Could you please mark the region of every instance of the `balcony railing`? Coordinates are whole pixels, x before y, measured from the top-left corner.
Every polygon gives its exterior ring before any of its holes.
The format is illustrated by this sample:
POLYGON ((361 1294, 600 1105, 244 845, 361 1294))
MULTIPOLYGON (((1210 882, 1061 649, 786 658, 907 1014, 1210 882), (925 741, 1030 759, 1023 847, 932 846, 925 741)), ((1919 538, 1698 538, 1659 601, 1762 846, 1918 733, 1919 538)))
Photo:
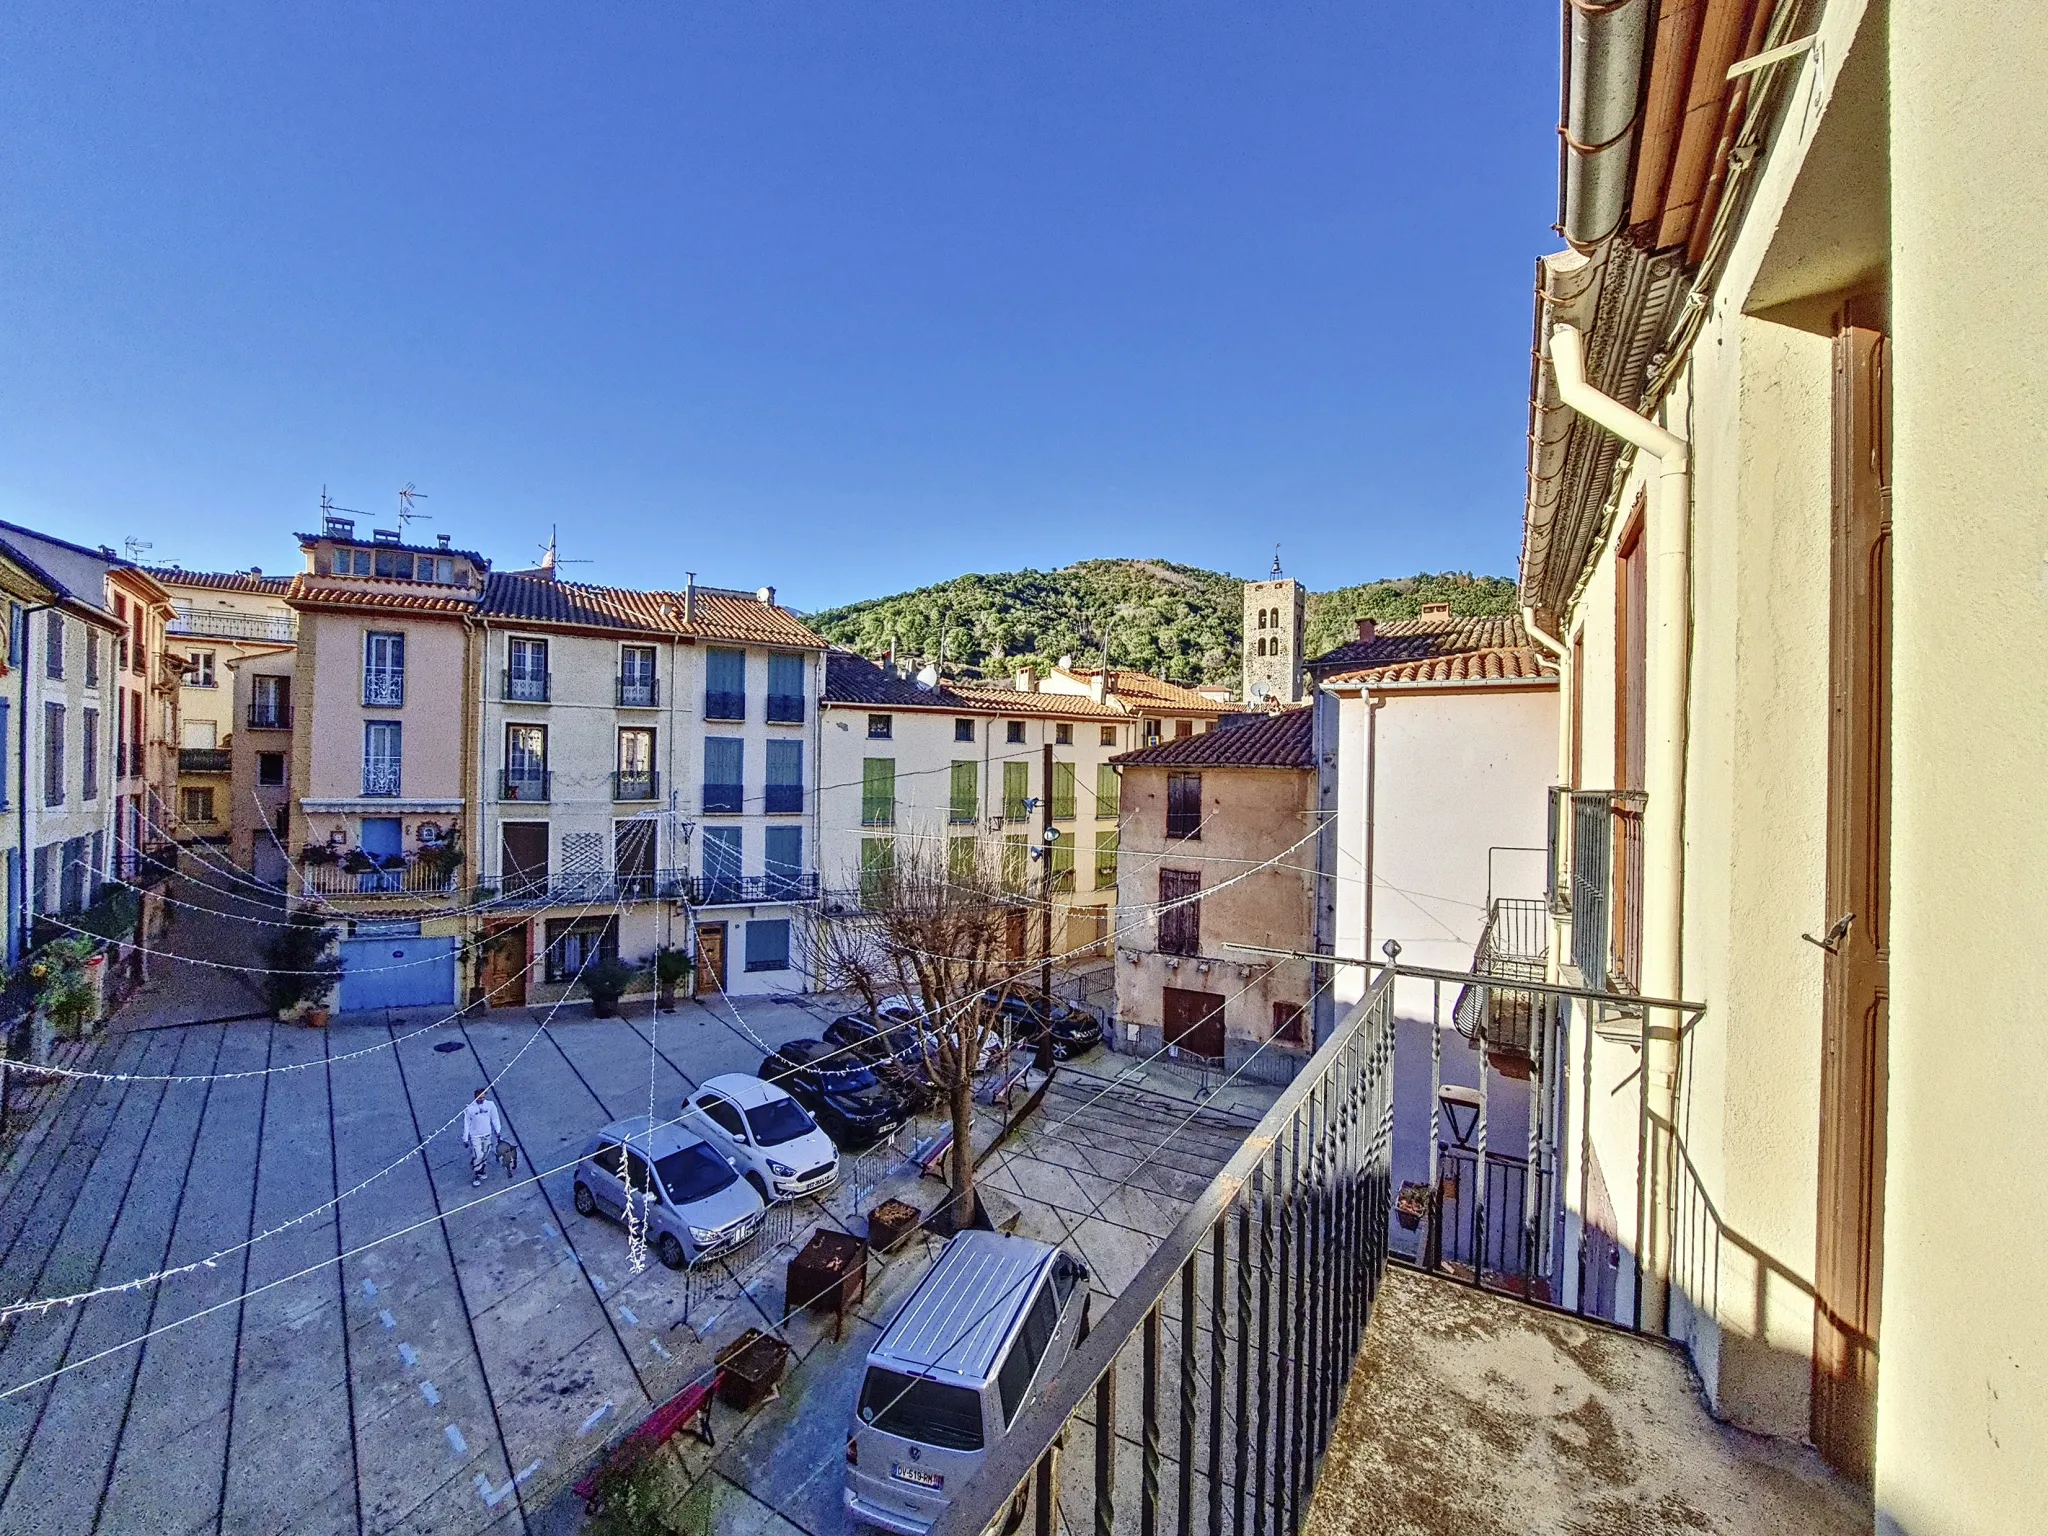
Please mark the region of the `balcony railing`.
POLYGON ((744 876, 696 876, 689 883, 689 900, 696 906, 740 905, 777 902, 814 900, 818 893, 818 877, 814 872, 744 876))
POLYGON ((400 672, 371 672, 364 675, 362 701, 366 707, 401 707, 404 702, 404 674, 400 672))
MULTIPOLYGON (((1453 1023, 1468 1040, 1484 1040, 1493 1066, 1512 1075, 1525 1077, 1537 1007, 1535 994, 1510 986, 1495 987, 1473 983, 1461 989, 1453 1009, 1453 1023)), ((1472 973, 1504 982, 1544 980, 1547 973, 1548 917, 1544 899, 1500 898, 1492 903, 1487 923, 1474 954, 1472 973)))
POLYGON ((330 863, 301 863, 297 866, 300 890, 306 894, 326 896, 359 895, 445 895, 456 889, 456 869, 451 863, 400 857, 381 860, 345 859, 330 863))
POLYGON ((546 770, 524 769, 502 769, 499 778, 499 797, 500 801, 546 802, 550 799, 551 773, 546 770))
POLYGON ((542 703, 549 702, 551 675, 545 671, 537 674, 515 672, 508 669, 502 675, 503 690, 502 697, 504 701, 542 703))
POLYGON ((721 784, 707 783, 702 786, 702 796, 701 811, 706 814, 739 814, 743 811, 744 793, 743 786, 739 784, 721 784))
POLYGON ((396 763, 370 763, 365 765, 362 780, 364 797, 398 797, 401 793, 401 766, 396 763))
POLYGON ((294 716, 291 704, 269 705, 253 702, 248 708, 246 720, 248 728, 256 730, 292 730, 294 716))
POLYGON ((671 870, 648 873, 605 872, 574 876, 533 873, 480 884, 475 893, 477 900, 506 904, 547 905, 600 905, 621 901, 667 900, 684 901, 696 906, 745 905, 816 900, 819 878, 814 872, 749 876, 705 876, 671 870))
MULTIPOLYGON (((167 628, 168 635, 291 644, 296 638, 296 616, 247 614, 223 610, 213 611, 180 604, 167 628)), ((120 652, 120 665, 126 666, 125 642, 120 652)))
POLYGON ((1038 1400, 1024 1410, 933 1526, 933 1536, 975 1536, 1002 1523, 1014 1499, 1030 1503, 1041 1534, 1063 1528, 1062 1503, 1078 1522, 1090 1510, 1093 1530, 1272 1532, 1298 1531, 1377 1294, 1388 1254, 1394 1028, 1391 981, 1383 976, 1308 1062, 1131 1282, 1122 1288, 1038 1400))
POLYGON ((213 774, 230 773, 232 766, 232 752, 227 748, 183 748, 178 752, 180 774, 213 774))
POLYGON ((612 797, 614 801, 631 802, 656 800, 660 797, 659 774, 653 771, 637 772, 615 771, 612 776, 612 797))
POLYGON ((805 718, 805 698, 801 695, 776 694, 770 693, 766 701, 766 720, 771 723, 802 723, 805 718))
POLYGON ((804 808, 804 787, 800 784, 790 785, 768 784, 764 791, 764 809, 767 814, 800 814, 804 808))
POLYGON ((657 679, 650 677, 632 677, 620 676, 617 680, 617 702, 620 707, 659 707, 659 688, 657 679))
POLYGON ((704 719, 714 721, 744 721, 746 712, 745 694, 741 692, 707 691, 705 696, 704 719))

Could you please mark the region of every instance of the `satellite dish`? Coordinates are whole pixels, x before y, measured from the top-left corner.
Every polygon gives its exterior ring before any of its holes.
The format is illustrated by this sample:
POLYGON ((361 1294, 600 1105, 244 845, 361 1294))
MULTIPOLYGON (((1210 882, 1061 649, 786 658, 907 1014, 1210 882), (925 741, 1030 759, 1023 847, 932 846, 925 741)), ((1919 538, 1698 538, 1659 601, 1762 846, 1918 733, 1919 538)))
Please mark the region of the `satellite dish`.
POLYGON ((1271 691, 1267 684, 1260 682, 1253 685, 1250 691, 1250 697, 1256 701, 1263 701, 1270 697, 1271 691))

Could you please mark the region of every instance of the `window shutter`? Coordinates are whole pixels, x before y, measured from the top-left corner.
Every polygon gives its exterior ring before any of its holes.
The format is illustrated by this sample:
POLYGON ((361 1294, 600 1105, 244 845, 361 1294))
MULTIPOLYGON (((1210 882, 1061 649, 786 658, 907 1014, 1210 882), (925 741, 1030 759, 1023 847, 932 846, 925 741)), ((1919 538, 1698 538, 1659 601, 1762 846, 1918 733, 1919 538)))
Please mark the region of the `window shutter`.
POLYGON ((868 758, 863 761, 862 803, 862 826, 892 826, 895 821, 895 760, 891 758, 868 758))

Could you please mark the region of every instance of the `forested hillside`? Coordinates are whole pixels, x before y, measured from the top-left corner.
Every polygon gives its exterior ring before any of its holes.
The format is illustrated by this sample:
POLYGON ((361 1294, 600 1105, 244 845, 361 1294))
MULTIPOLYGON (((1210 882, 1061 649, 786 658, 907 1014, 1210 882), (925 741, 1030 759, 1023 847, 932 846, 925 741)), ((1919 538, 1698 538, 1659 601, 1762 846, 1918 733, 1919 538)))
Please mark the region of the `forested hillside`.
MULTIPOLYGON (((1107 559, 1082 562, 1060 570, 968 575, 896 595, 859 602, 813 614, 809 621, 830 640, 876 658, 894 645, 900 661, 943 660, 946 668, 1000 675, 1026 666, 1042 674, 1065 654, 1083 666, 1100 666, 1106 643, 1113 666, 1136 668, 1185 683, 1238 681, 1242 599, 1238 577, 1165 561, 1107 559)), ((1448 602, 1458 614, 1515 612, 1515 585, 1504 578, 1448 573, 1377 581, 1310 596, 1305 654, 1312 657, 1352 636, 1356 616, 1388 619, 1413 616, 1425 602, 1448 602)))

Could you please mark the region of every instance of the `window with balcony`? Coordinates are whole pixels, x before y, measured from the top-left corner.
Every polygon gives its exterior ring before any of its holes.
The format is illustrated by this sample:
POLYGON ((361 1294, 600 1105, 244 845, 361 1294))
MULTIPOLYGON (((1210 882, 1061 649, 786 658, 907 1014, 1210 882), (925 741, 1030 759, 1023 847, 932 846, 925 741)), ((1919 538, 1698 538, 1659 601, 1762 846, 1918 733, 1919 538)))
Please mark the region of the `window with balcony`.
POLYGON ((526 724, 510 724, 506 726, 504 767, 502 771, 500 799, 504 800, 544 802, 550 799, 550 777, 548 763, 548 731, 545 726, 526 724))
POLYGON ((1010 822, 1023 822, 1028 818, 1030 794, 1029 779, 1030 765, 1023 762, 1005 762, 1003 766, 1003 818, 1010 822))
POLYGON ((1053 766, 1052 795, 1052 816, 1055 821, 1070 821, 1076 818, 1077 790, 1075 767, 1071 762, 1055 762, 1053 766))
POLYGON ((1167 783, 1166 837, 1179 840, 1199 840, 1202 821, 1202 776, 1197 773, 1169 773, 1167 783))
POLYGON ((1158 948, 1164 953, 1190 956, 1200 954, 1200 904, 1198 896, 1201 886, 1201 877, 1198 871, 1163 869, 1159 872, 1158 948))
POLYGON ((656 707, 659 701, 656 667, 656 649, 651 646, 626 645, 621 648, 618 700, 620 707, 656 707))
POLYGON ((655 800, 659 795, 658 773, 655 768, 656 732, 651 728, 630 727, 620 729, 617 734, 617 755, 613 799, 623 801, 655 800))
POLYGON ((952 825, 972 825, 978 820, 978 764, 972 760, 957 760, 951 763, 950 774, 949 821, 952 825))
POLYGON ((290 729, 292 724, 291 677, 283 675, 258 675, 252 679, 252 689, 248 723, 251 729, 274 730, 290 729))
POLYGON ((867 735, 869 739, 890 739, 893 735, 893 716, 885 713, 870 713, 867 718, 867 735))
POLYGON ((896 818, 896 761, 892 758, 867 758, 863 760, 861 826, 894 826, 896 818))
POLYGON ((707 814, 740 814, 744 808, 744 744, 742 738, 706 737, 704 744, 704 779, 702 795, 702 811, 707 814))
POLYGON ((64 804, 66 783, 66 712, 63 704, 45 703, 45 713, 43 749, 45 773, 45 804, 52 807, 64 804))
POLYGON ((742 828, 721 826, 704 829, 702 852, 703 901, 707 904, 731 903, 740 899, 743 889, 742 828))
POLYGON ((975 721, 971 718, 956 718, 954 722, 954 741, 972 743, 976 738, 975 721))
POLYGON ((765 743, 766 761, 765 812, 776 815, 799 814, 804 810, 804 778, 803 745, 802 740, 776 739, 765 743))
POLYGON ((796 826, 770 826, 764 832, 764 869, 768 899, 791 899, 801 894, 803 886, 802 829, 796 826))
POLYGON ((545 893, 549 884, 550 849, 549 826, 544 822, 502 822, 500 826, 500 870, 505 896, 524 897, 545 893))
POLYGON ((188 663, 183 676, 184 686, 210 689, 217 688, 216 653, 212 651, 194 651, 189 654, 188 663))
POLYGON ((705 720, 742 721, 746 718, 746 657, 743 651, 709 647, 705 653, 706 671, 705 720))
POLYGON ((1097 765, 1095 792, 1095 816, 1099 819, 1113 819, 1119 815, 1120 781, 1118 770, 1108 762, 1097 765))
POLYGON ((618 820, 614 825, 614 865, 621 898, 631 900, 648 900, 655 895, 657 823, 649 819, 618 820))
POLYGON ((1021 720, 1011 720, 1006 723, 1006 740, 1008 744, 1026 744, 1026 723, 1021 720))
POLYGON ((771 653, 768 659, 768 689, 766 719, 772 723, 801 723, 805 717, 807 663, 803 655, 788 653, 771 653))
POLYGON ((504 699, 513 702, 547 702, 550 696, 549 646, 547 640, 514 638, 508 641, 508 663, 504 678, 504 699))
POLYGON ((401 707, 404 702, 405 668, 405 635, 401 632, 373 632, 365 636, 363 691, 363 704, 367 707, 401 707))
POLYGON ((363 774, 363 796, 368 797, 397 797, 401 792, 402 770, 402 724, 392 721, 370 721, 365 723, 363 774))
POLYGON ((45 629, 45 658, 46 676, 53 680, 62 680, 65 674, 66 629, 64 616, 59 612, 51 611, 46 614, 45 629))
POLYGON ((99 792, 100 711, 89 707, 81 710, 81 798, 88 802, 97 799, 99 792))

